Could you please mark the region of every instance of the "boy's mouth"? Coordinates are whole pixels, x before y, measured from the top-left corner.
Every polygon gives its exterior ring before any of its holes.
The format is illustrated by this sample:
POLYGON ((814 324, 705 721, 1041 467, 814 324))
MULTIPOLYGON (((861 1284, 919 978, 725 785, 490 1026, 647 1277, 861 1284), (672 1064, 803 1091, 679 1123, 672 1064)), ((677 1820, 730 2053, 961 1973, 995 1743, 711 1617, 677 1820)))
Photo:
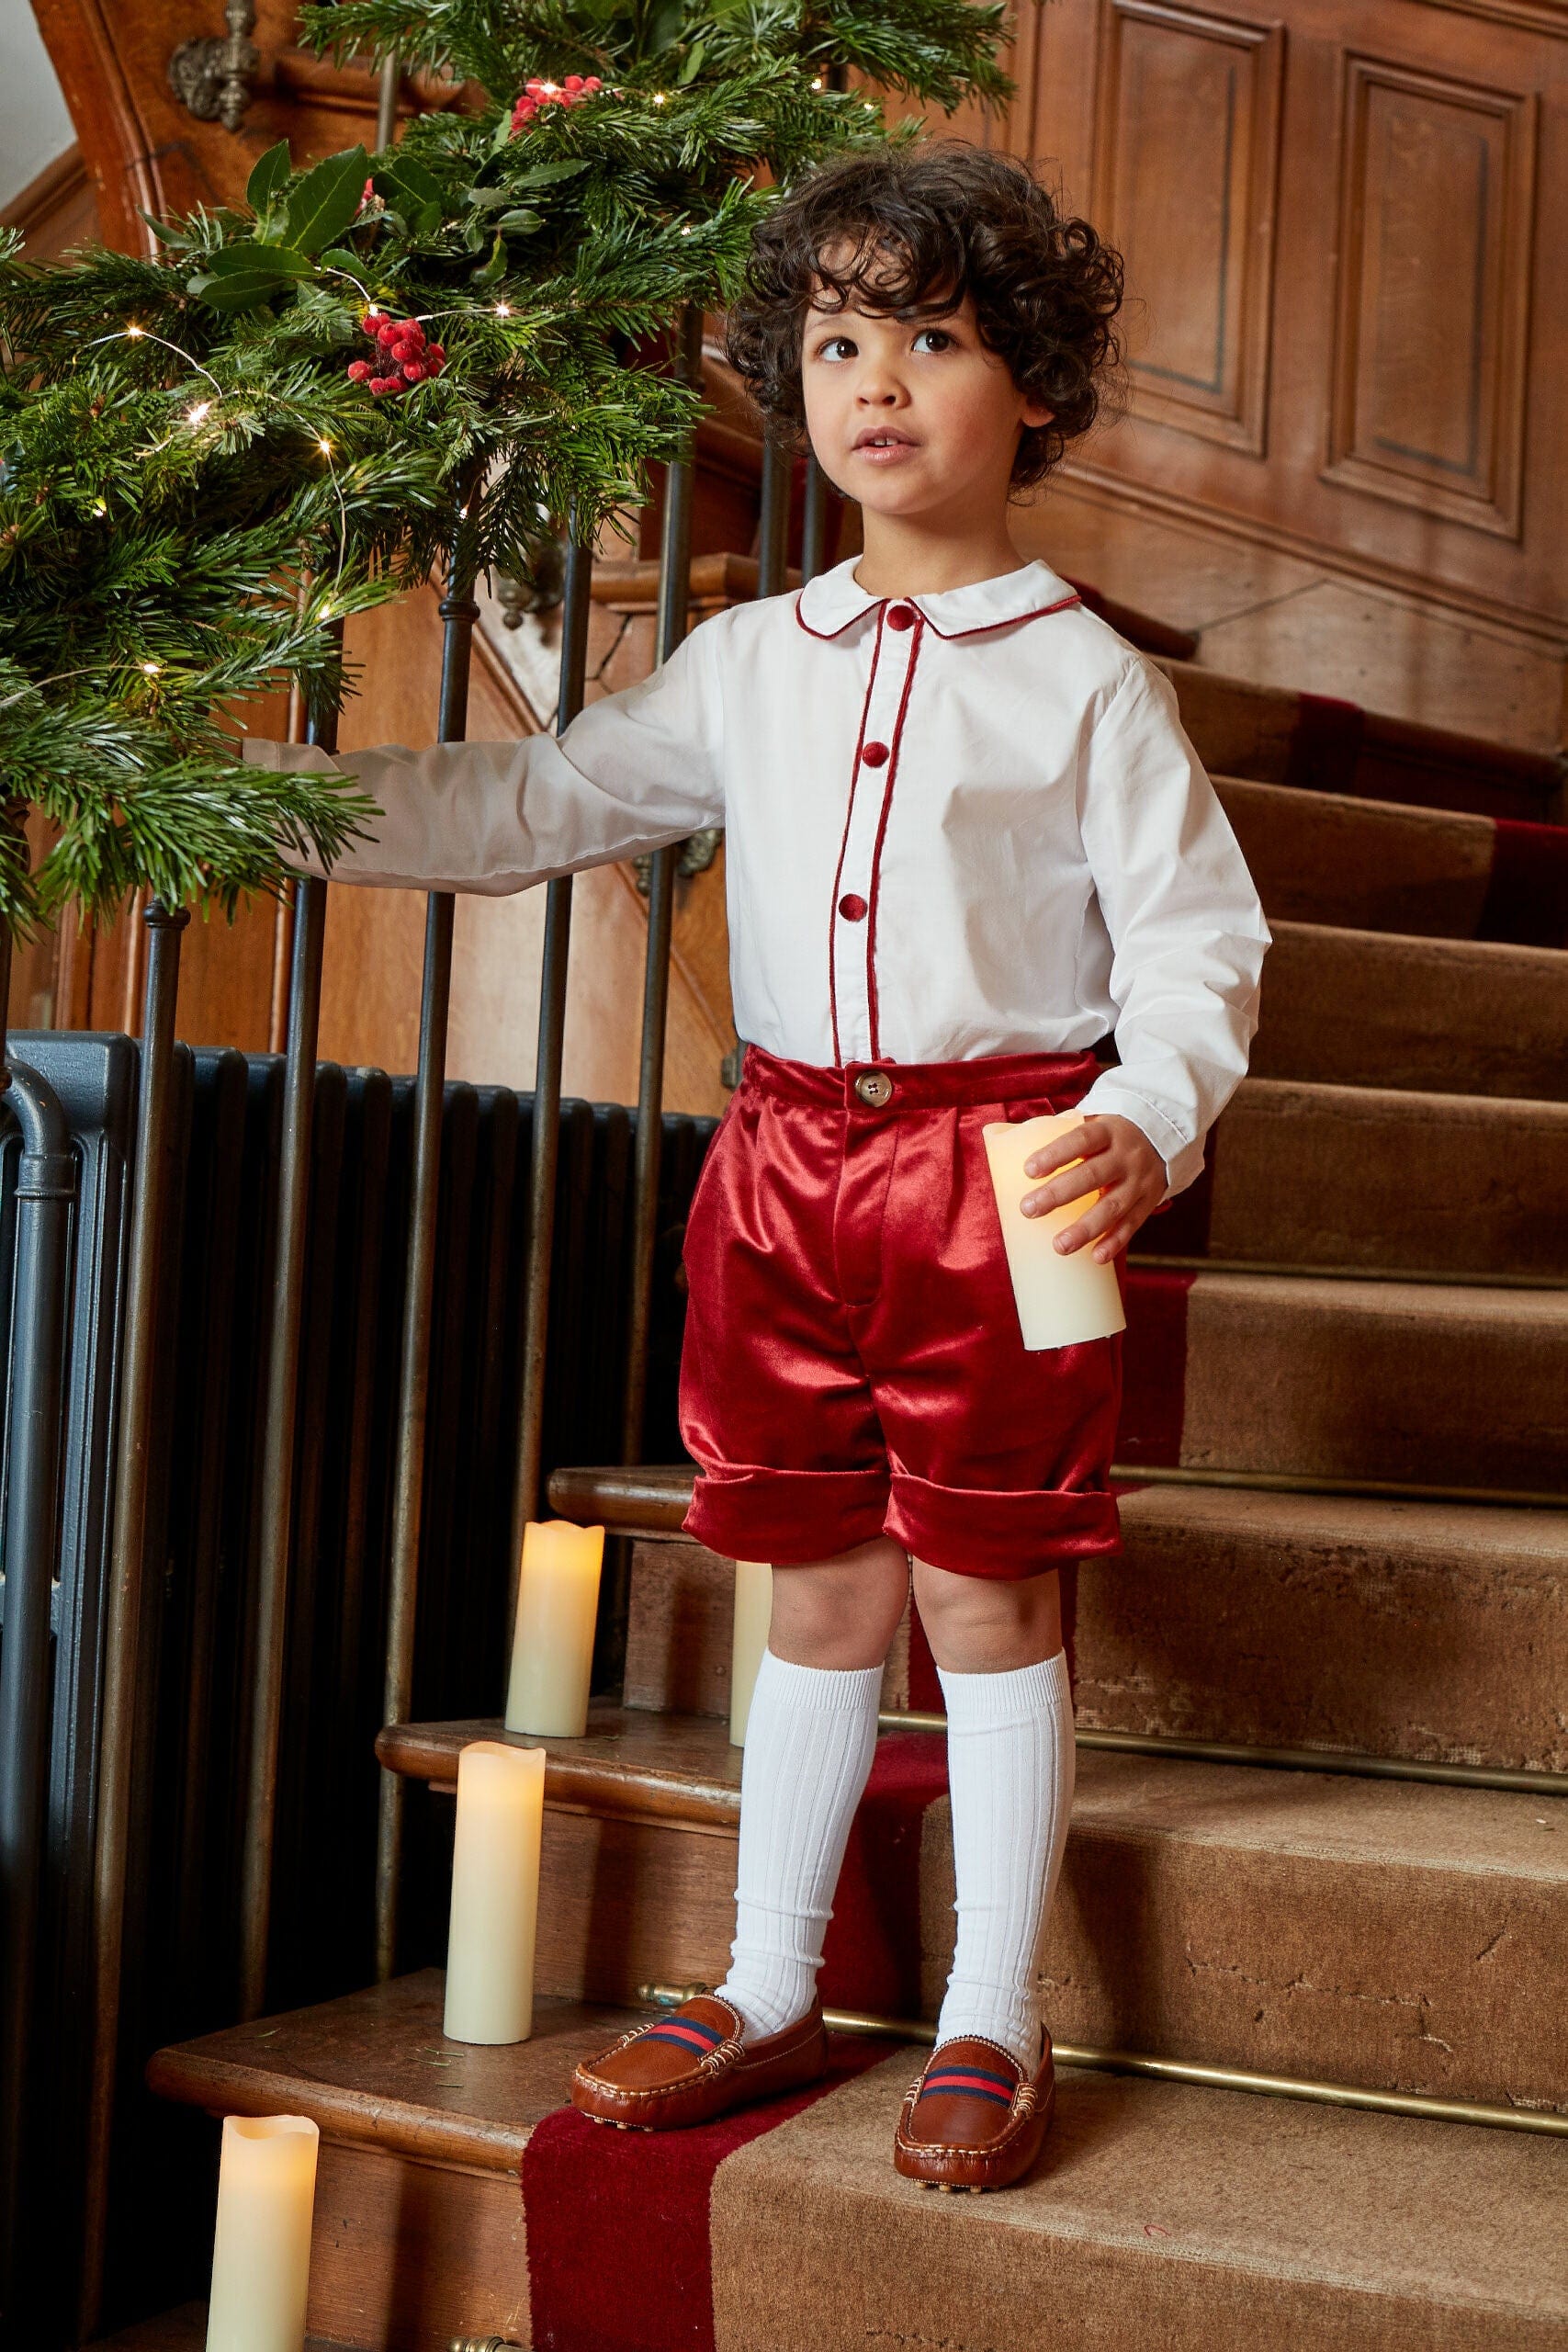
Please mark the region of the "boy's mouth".
POLYGON ((918 445, 908 436, 891 428, 868 428, 859 435, 852 445, 853 453, 883 462, 893 460, 914 450, 918 445))

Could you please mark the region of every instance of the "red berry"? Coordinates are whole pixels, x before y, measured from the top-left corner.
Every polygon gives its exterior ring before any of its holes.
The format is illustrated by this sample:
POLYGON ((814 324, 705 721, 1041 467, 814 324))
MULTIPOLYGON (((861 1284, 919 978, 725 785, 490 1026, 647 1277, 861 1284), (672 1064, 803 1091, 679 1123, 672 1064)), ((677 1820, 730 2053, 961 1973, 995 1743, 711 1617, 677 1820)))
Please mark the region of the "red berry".
POLYGON ((601 79, 595 75, 585 78, 582 86, 583 95, 596 94, 604 87, 601 79))
POLYGON ((437 343, 430 343, 427 347, 424 356, 427 364, 434 369, 437 370, 446 364, 446 356, 443 345, 437 343))
POLYGON ((424 379, 428 371, 425 366, 418 360, 409 360, 402 365, 402 375, 411 383, 417 383, 424 379))
POLYGON ((384 322, 385 314, 374 310, 370 310, 361 317, 359 323, 363 331, 368 335, 377 336, 380 326, 384 322))
POLYGON ((583 76, 576 74, 569 74, 564 81, 563 86, 566 92, 574 95, 584 87, 583 76))
POLYGON ((362 360, 355 360, 350 364, 346 371, 349 381, 363 382, 369 379, 373 372, 371 363, 362 360))
POLYGON ((376 341, 383 347, 389 346, 399 338, 400 327, 392 322, 384 320, 376 331, 376 341))
POLYGON ((380 397, 388 393, 401 390, 400 379, 395 375, 384 377, 372 377, 369 380, 369 390, 374 396, 380 397))

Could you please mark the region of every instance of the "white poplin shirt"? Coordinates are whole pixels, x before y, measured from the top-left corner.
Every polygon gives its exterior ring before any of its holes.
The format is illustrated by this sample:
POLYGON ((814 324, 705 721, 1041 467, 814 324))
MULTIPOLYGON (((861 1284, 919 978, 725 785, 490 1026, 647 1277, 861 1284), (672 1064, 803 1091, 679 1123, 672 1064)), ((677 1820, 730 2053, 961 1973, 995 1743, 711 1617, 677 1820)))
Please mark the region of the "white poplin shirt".
POLYGON ((739 1035, 776 1055, 819 1065, 942 1061, 1003 1054, 1079 1051, 1113 1030, 1120 1060, 1097 1077, 1078 1108, 1132 1119, 1161 1153, 1170 1198, 1201 1171, 1205 1134, 1246 1071, 1270 931, 1230 823, 1179 720, 1173 686, 1043 561, 952 591, 893 600, 858 586, 853 558, 789 594, 731 607, 704 621, 649 679, 585 707, 560 737, 343 753, 251 740, 253 763, 350 773, 383 810, 373 842, 355 844, 331 869, 335 881, 502 894, 724 825, 733 1008, 739 1035))

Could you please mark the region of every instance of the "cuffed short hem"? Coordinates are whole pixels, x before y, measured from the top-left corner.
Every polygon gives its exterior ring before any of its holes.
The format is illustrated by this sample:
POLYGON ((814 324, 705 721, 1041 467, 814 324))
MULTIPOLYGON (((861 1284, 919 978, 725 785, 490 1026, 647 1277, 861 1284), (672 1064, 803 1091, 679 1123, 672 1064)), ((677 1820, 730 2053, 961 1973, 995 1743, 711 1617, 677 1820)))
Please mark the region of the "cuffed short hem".
POLYGON ((982 1490, 940 1486, 895 1470, 885 1531, 915 1557, 951 1572, 994 1579, 1021 1579, 1078 1558, 1116 1553, 1122 1548, 1117 1502, 1111 1493, 1082 1490, 982 1490))
POLYGON ((682 1531, 722 1556, 771 1562, 775 1566, 804 1566, 829 1559, 884 1534, 890 1479, 886 1469, 842 1471, 783 1470, 759 1465, 742 1465, 699 1473, 682 1531))

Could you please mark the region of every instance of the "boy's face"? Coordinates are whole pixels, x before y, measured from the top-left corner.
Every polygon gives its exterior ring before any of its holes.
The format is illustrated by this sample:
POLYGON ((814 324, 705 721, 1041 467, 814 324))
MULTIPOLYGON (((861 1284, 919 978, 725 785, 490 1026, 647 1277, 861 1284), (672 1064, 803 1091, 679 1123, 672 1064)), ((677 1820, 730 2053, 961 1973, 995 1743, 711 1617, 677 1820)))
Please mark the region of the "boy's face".
POLYGON ((820 294, 805 319, 801 365, 807 426, 815 454, 833 485, 873 513, 940 526, 944 515, 971 532, 983 508, 1005 512, 1013 460, 1023 428, 1045 424, 1052 412, 1019 390, 1004 360, 981 343, 972 296, 942 316, 907 321, 858 307, 824 308, 820 294))

